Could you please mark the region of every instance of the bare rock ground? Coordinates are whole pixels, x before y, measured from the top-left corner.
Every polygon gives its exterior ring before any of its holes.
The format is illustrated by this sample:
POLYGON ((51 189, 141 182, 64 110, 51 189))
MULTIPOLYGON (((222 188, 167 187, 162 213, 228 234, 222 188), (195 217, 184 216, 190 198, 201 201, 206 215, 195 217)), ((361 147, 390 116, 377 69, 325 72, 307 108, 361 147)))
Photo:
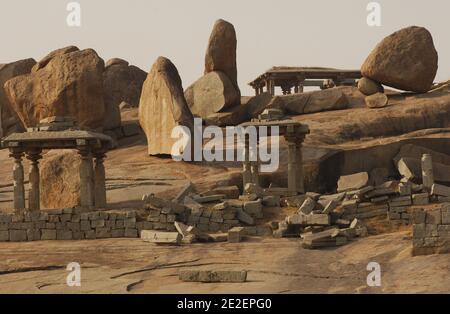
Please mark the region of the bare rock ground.
POLYGON ((235 244, 227 243, 194 244, 177 247, 159 246, 143 242, 138 239, 113 239, 85 241, 48 241, 21 243, 0 243, 2 258, 0 262, 0 293, 206 293, 309 293, 313 292, 332 293, 402 293, 433 292, 448 293, 450 289, 449 271, 450 261, 446 255, 410 257, 411 244, 407 231, 368 237, 336 249, 322 250, 306 250, 300 247, 298 239, 253 238, 245 242, 235 244), (248 281, 244 283, 191 283, 179 281, 177 274, 182 269, 248 270, 248 281), (374 261, 381 265, 382 278, 381 287, 370 287, 366 286, 367 264, 374 261), (78 262, 81 266, 81 287, 69 287, 65 284, 68 272, 65 267, 71 262, 78 262))

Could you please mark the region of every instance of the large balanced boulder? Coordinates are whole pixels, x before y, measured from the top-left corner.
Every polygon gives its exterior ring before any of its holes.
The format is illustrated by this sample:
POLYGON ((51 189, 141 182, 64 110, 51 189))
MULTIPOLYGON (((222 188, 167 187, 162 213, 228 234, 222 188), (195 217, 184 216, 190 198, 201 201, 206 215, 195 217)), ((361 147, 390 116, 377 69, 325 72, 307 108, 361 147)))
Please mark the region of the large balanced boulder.
POLYGON ((435 48, 431 34, 423 27, 412 26, 400 30, 383 39, 374 49, 366 59, 361 68, 362 75, 373 80, 392 87, 403 90, 421 93, 427 92, 431 87, 437 71, 438 65, 438 55, 435 48))
POLYGON ((236 33, 233 25, 226 21, 220 19, 215 22, 208 44, 205 57, 205 67, 204 74, 206 74, 215 71, 220 71, 225 73, 237 89, 238 88, 237 77, 236 52, 237 44, 236 33))
POLYGON ((133 65, 129 65, 127 61, 117 58, 109 60, 106 64, 105 71, 103 74, 104 97, 105 109, 105 117, 104 130, 110 130, 121 127, 120 104, 124 101, 133 107, 138 107, 143 84, 146 78, 147 74, 146 72, 133 65))
POLYGON ((42 208, 52 209, 57 208, 70 208, 79 205, 80 197, 80 172, 79 172, 81 161, 79 156, 75 151, 69 150, 65 150, 61 151, 50 151, 43 159, 40 166, 40 174, 41 204, 42 208))
POLYGON ((153 65, 144 83, 139 106, 139 120, 142 128, 146 134, 148 142, 148 152, 150 155, 167 154, 171 154, 173 144, 178 140, 171 137, 172 131, 176 126, 185 126, 193 133, 193 117, 185 100, 182 86, 182 82, 177 69, 171 61, 164 57, 159 57, 153 65))
POLYGON ((240 102, 240 94, 226 74, 219 71, 215 71, 207 74, 202 77, 187 88, 184 94, 188 105, 193 115, 198 117, 205 118, 212 114, 220 112, 239 104, 240 102))
POLYGON ((312 113, 330 110, 344 109, 348 107, 348 101, 342 90, 338 88, 325 89, 327 90, 314 91, 290 95, 277 96, 273 98, 266 108, 274 108, 282 110, 290 114, 301 114, 312 113))
POLYGON ((25 59, 14 62, 8 64, 4 64, 0 65, 0 137, 16 132, 20 132, 24 130, 23 125, 16 113, 12 108, 3 88, 5 82, 14 77, 21 75, 30 73, 32 68, 37 62, 33 59, 25 59))
POLYGON ((103 126, 105 112, 103 94, 103 80, 104 62, 93 49, 79 50, 72 48, 52 55, 51 59, 47 57, 39 62, 40 66, 35 67, 32 73, 13 78, 5 83, 5 92, 12 106, 25 126, 29 127, 34 126, 42 119, 53 116, 72 116, 78 121, 78 126, 101 130, 103 126))

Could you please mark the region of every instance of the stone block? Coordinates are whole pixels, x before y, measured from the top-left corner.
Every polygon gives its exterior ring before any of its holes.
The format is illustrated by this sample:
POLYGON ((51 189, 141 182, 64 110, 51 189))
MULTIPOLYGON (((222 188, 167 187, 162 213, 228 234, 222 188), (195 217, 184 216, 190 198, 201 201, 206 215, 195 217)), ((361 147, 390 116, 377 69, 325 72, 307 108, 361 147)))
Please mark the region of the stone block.
POLYGON ((441 209, 439 208, 437 209, 427 210, 426 213, 426 223, 428 224, 432 224, 436 225, 441 224, 441 220, 442 218, 441 213, 441 209))
POLYGON ((9 233, 10 238, 8 239, 12 242, 16 242, 27 241, 27 234, 26 230, 10 230, 9 233))
POLYGON ((323 214, 330 214, 339 204, 338 202, 334 200, 329 200, 331 201, 327 201, 326 205, 324 207, 323 214))
POLYGON ((168 244, 177 245, 181 244, 182 236, 177 232, 162 232, 147 230, 142 230, 141 233, 141 239, 144 241, 159 244, 168 244))
POLYGON ((5 231, 7 230, 4 231, 0 231, 0 242, 9 241, 10 237, 9 236, 9 231, 5 231))
POLYGON ((413 194, 412 197, 412 201, 413 205, 424 205, 429 204, 429 197, 428 193, 419 193, 417 194, 413 194))
POLYGON ((37 241, 41 239, 41 234, 40 230, 36 229, 28 229, 27 232, 27 240, 30 241, 37 241))
POLYGON ((216 242, 226 242, 228 239, 228 233, 217 233, 215 234, 210 234, 209 236, 211 240, 211 241, 216 242))
POLYGON ((61 230, 57 230, 57 240, 71 240, 73 239, 72 235, 72 231, 63 229, 61 230))
POLYGON ((238 187, 236 186, 223 186, 221 187, 217 187, 211 191, 217 195, 226 195, 224 196, 228 199, 238 199, 240 194, 240 191, 238 187))
POLYGON ((124 226, 125 228, 134 229, 136 226, 136 218, 126 218, 128 219, 124 220, 124 226))
MULTIPOLYGON (((126 228, 124 232, 124 237, 129 238, 137 238, 138 236, 138 230, 133 228, 126 228)), ((142 230, 145 231, 147 230, 142 230)))
POLYGON ((431 195, 444 196, 449 197, 450 195, 450 187, 438 184, 437 185, 436 183, 432 185, 431 190, 431 195))
POLYGON ((316 203, 312 198, 308 197, 307 197, 302 204, 299 209, 299 212, 301 212, 306 215, 311 213, 314 209, 316 205, 316 203))
POLYGON ((242 209, 238 209, 237 212, 237 219, 242 222, 249 225, 254 225, 255 222, 254 219, 243 210, 242 209))
POLYGON ((228 231, 228 242, 233 243, 238 243, 242 240, 244 233, 244 228, 242 227, 234 227, 229 230, 228 231))
POLYGON ((42 229, 41 232, 41 240, 56 240, 57 238, 57 234, 56 230, 52 229, 42 229))
POLYGON ((217 202, 222 200, 226 198, 227 197, 223 194, 217 194, 215 195, 205 195, 207 196, 195 195, 193 198, 193 200, 200 204, 213 202, 217 202))
POLYGON ((111 230, 109 228, 103 227, 98 227, 100 228, 96 228, 96 238, 100 239, 101 238, 111 238, 111 230))
POLYGON ((86 239, 96 239, 96 231, 94 230, 88 230, 90 231, 85 231, 84 234, 86 239))
POLYGON ((119 238, 124 237, 125 230, 123 229, 115 229, 111 230, 111 237, 114 238, 119 238))
POLYGON ((340 192, 359 189, 365 187, 368 183, 369 177, 367 172, 359 172, 361 173, 350 174, 352 175, 341 176, 338 181, 338 184, 337 191, 340 192))
POLYGON ((230 282, 241 283, 246 281, 247 275, 247 271, 220 271, 198 270, 181 270, 179 273, 179 280, 187 282, 201 282, 205 283, 222 282, 230 282))

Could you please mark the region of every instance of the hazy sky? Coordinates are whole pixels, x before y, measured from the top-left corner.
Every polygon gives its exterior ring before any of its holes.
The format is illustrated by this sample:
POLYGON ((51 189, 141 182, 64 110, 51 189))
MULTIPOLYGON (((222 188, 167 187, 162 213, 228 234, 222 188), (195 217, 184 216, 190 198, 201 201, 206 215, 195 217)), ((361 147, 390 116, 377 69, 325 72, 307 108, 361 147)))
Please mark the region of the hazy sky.
POLYGON ((382 10, 382 25, 378 27, 369 27, 366 22, 368 0, 196 0, 80 0, 82 24, 80 28, 69 28, 66 23, 66 6, 71 0, 1 0, 0 27, 2 31, 2 46, 0 52, 0 64, 31 57, 38 60, 54 49, 73 44, 81 48, 94 48, 105 61, 112 57, 121 57, 147 71, 159 54, 168 57, 178 67, 185 88, 203 74, 204 54, 211 29, 215 20, 222 17, 235 25, 238 39, 238 78, 243 94, 253 94, 247 83, 273 65, 308 66, 322 66, 344 68, 358 68, 373 47, 385 36, 403 27, 411 25, 425 26, 432 34, 439 57, 439 68, 436 80, 450 79, 450 0, 379 0, 382 10))

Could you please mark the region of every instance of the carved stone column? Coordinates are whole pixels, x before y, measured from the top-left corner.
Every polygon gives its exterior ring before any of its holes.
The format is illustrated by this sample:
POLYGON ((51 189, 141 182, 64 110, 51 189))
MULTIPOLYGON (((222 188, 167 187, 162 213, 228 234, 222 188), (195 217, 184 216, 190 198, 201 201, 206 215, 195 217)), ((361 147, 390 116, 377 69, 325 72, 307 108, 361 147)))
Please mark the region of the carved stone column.
POLYGON ((94 178, 95 192, 95 196, 94 200, 96 208, 105 208, 107 203, 106 198, 106 187, 105 170, 104 163, 105 153, 96 153, 95 156, 94 178))
POLYGON ((31 161, 31 164, 29 172, 29 191, 28 195, 29 211, 40 211, 40 180, 39 161, 42 157, 40 148, 32 151, 27 151, 27 159, 31 161))
POLYGON ((80 174, 80 205, 83 207, 89 208, 93 207, 94 203, 93 183, 93 179, 92 174, 93 176, 92 161, 92 155, 90 150, 88 146, 78 147, 78 151, 81 157, 80 174))
POLYGON ((14 210, 25 210, 25 199, 24 176, 24 171, 22 163, 23 152, 15 151, 11 151, 10 157, 14 158, 13 176, 14 184, 13 190, 14 200, 14 210))
POLYGON ((290 195, 296 195, 297 193, 297 164, 296 147, 296 143, 286 138, 288 141, 288 191, 290 195))

